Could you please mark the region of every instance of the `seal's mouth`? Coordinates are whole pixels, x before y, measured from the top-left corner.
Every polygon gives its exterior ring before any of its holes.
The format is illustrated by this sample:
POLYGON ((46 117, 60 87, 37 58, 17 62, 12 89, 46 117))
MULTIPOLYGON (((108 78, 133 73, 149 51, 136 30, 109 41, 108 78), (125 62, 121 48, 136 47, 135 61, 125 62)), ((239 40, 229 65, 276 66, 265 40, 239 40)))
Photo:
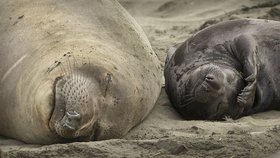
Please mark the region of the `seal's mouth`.
POLYGON ((184 112, 181 112, 186 120, 213 120, 222 121, 228 118, 236 119, 241 116, 244 109, 237 105, 237 92, 241 91, 241 88, 232 88, 234 87, 229 88, 225 86, 220 85, 211 78, 207 79, 211 81, 203 80, 199 80, 196 82, 191 90, 186 90, 184 95, 181 99, 180 103, 178 107, 184 112))

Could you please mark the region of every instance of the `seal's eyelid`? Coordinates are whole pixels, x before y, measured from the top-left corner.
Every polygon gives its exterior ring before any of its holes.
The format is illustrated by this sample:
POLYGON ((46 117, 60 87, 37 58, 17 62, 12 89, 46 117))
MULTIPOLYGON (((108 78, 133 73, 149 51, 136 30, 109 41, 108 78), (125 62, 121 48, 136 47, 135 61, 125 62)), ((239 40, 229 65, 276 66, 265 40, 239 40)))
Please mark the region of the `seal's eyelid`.
POLYGON ((213 81, 214 79, 214 75, 207 74, 205 77, 205 80, 209 81, 213 81))
POLYGON ((206 75, 205 79, 211 81, 215 78, 207 76, 206 75))

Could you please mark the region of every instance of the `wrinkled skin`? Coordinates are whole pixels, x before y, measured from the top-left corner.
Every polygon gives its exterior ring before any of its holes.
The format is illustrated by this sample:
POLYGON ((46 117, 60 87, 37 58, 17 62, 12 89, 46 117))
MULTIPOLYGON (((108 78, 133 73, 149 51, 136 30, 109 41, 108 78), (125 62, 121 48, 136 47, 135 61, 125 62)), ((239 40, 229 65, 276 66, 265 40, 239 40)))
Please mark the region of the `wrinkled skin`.
POLYGON ((183 114, 187 118, 193 118, 198 119, 200 118, 213 120, 222 118, 226 116, 226 115, 235 117, 235 118, 239 116, 241 108, 237 108, 231 104, 237 99, 237 95, 240 91, 243 84, 241 79, 239 75, 236 75, 236 72, 231 69, 211 64, 207 64, 199 67, 190 72, 190 73, 183 76, 181 80, 186 81, 177 89, 182 93, 180 94, 185 94, 180 100, 177 105, 182 109, 186 109, 183 114))
POLYGON ((161 89, 161 77, 160 64, 150 45, 149 41, 140 27, 136 22, 121 6, 116 0, 42 0, 38 1, 28 0, 17 1, 13 0, 0 0, 0 7, 0 134, 23 141, 27 143, 44 144, 79 141, 103 140, 122 137, 145 118, 154 106, 161 89))
POLYGON ((172 104, 176 109, 184 118, 189 119, 221 120, 227 117, 236 119, 242 116, 270 109, 279 109, 278 105, 280 98, 280 85, 275 82, 280 80, 280 75, 276 73, 280 67, 279 61, 280 57, 280 23, 275 21, 260 20, 252 19, 242 19, 225 22, 215 25, 200 31, 184 42, 169 49, 166 61, 165 71, 166 91, 170 99, 172 104))

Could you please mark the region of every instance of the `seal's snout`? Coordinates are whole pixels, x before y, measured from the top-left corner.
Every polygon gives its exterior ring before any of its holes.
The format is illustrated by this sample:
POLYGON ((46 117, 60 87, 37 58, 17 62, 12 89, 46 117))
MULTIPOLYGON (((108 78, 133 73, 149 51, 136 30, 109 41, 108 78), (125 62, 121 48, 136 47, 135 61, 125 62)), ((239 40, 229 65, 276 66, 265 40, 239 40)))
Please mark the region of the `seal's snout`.
POLYGON ((96 106, 94 100, 91 96, 92 90, 93 85, 89 79, 81 74, 77 74, 58 78, 56 82, 55 88, 55 92, 54 108, 53 113, 51 117, 50 124, 50 128, 56 133, 60 136, 64 138, 71 139, 91 136, 93 132, 93 126, 96 120, 95 112, 97 111, 96 106))

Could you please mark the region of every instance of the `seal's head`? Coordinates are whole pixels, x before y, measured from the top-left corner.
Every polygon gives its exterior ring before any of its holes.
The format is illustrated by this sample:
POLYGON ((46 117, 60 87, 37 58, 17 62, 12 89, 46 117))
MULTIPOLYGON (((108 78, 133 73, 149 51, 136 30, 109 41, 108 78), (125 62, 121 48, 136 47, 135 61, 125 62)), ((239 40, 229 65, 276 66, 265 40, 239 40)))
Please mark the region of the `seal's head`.
POLYGON ((55 83, 54 90, 55 97, 54 98, 54 107, 52 115, 50 121, 49 125, 53 132, 62 138, 70 141, 73 140, 91 140, 94 135, 94 126, 98 118, 98 97, 93 97, 96 92, 94 82, 89 78, 81 73, 75 72, 75 73, 61 77, 57 78, 55 83))
POLYGON ((237 118, 240 114, 242 110, 238 107, 237 102, 237 97, 244 85, 241 75, 238 72, 227 66, 221 65, 209 64, 205 64, 190 71, 184 75, 181 80, 181 84, 179 88, 180 99, 177 104, 177 108, 179 108, 183 115, 187 119, 199 119, 216 120, 220 120, 227 116, 233 118, 237 118))

